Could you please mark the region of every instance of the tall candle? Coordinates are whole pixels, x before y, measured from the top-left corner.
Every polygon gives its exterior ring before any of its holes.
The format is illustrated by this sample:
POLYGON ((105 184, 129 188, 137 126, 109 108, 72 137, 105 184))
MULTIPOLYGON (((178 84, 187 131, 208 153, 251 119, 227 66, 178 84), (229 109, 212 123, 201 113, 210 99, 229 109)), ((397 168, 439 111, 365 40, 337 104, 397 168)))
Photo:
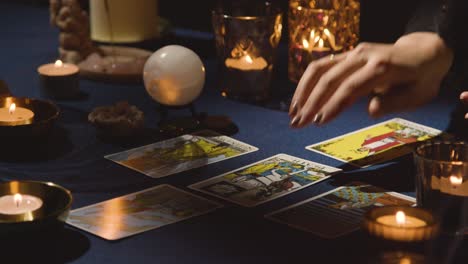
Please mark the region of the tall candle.
POLYGON ((13 195, 7 195, 0 197, 0 214, 13 215, 20 214, 29 213, 38 209, 42 206, 43 203, 41 199, 35 196, 17 193, 13 195))
POLYGON ((17 107, 15 103, 12 103, 7 107, 0 108, 0 125, 5 126, 10 126, 23 125, 32 123, 34 116, 34 112, 26 108, 21 107, 17 107))
POLYGON ((157 0, 90 0, 90 20, 91 38, 96 41, 107 42, 125 43, 138 42, 157 37, 159 33, 158 28, 158 19, 157 0), (108 5, 109 12, 107 14, 106 1, 108 5))

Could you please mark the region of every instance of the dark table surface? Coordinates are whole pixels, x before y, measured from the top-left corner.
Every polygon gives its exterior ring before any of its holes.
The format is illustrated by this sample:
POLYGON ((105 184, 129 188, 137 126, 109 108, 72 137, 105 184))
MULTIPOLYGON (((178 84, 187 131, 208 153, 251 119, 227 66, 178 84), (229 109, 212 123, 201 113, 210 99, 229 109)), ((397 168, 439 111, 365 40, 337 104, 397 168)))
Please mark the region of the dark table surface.
MULTIPOLYGON (((35 180, 55 182, 71 190, 74 198, 73 208, 77 208, 161 184, 168 183, 184 189, 191 184, 279 153, 285 153, 328 165, 345 168, 344 172, 330 179, 255 208, 245 208, 221 201, 225 207, 212 213, 117 241, 111 242, 67 226, 65 231, 34 242, 28 249, 10 249, 5 251, 20 259, 29 257, 38 263, 72 262, 77 263, 293 263, 304 262, 313 263, 364 262, 377 249, 361 230, 334 240, 324 240, 310 234, 289 228, 263 219, 265 214, 322 193, 345 183, 358 180, 414 196, 411 156, 364 169, 350 169, 339 161, 305 150, 305 146, 395 117, 399 117, 443 130, 447 129, 456 98, 452 96, 441 97, 428 105, 412 112, 399 113, 376 120, 367 117, 365 100, 359 102, 328 125, 321 127, 311 126, 301 130, 292 130, 288 127, 289 119, 284 109, 287 105, 287 96, 266 106, 253 105, 222 98, 216 88, 216 70, 213 53, 214 46, 208 34, 198 34, 188 31, 177 31, 179 38, 174 40, 202 54, 207 71, 207 80, 203 94, 196 102, 197 109, 210 115, 221 115, 230 117, 239 130, 232 137, 258 147, 259 151, 243 156, 160 179, 153 179, 104 159, 105 155, 162 139, 156 132, 133 142, 119 143, 105 142, 96 137, 96 131, 87 121, 87 115, 95 106, 108 105, 120 100, 126 100, 145 111, 147 131, 155 130, 158 119, 155 102, 149 98, 142 84, 131 85, 102 83, 85 80, 80 81, 81 90, 88 95, 77 101, 56 101, 62 111, 56 127, 42 149, 29 150, 33 154, 23 159, 3 158, 0 162, 0 179, 5 180, 35 180)), ((40 97, 36 67, 57 59, 58 31, 49 25, 47 8, 0 3, 0 78, 5 80, 15 96, 40 97)), ((286 50, 282 48, 274 85, 276 94, 291 93, 295 86, 287 81, 285 57, 286 50)), ((467 243, 448 241, 452 246, 440 247, 438 251, 449 253, 453 251, 460 263, 464 263, 462 254, 468 249, 467 243)), ((9 238, 2 238, 1 245, 6 246, 9 238)))

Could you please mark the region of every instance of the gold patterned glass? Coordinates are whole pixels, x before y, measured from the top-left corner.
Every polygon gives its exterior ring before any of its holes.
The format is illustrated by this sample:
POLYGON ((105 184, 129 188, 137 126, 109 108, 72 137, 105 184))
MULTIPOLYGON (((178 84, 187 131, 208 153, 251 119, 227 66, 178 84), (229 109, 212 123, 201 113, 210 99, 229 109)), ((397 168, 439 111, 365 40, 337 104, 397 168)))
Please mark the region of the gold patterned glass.
POLYGON ((259 102, 268 99, 270 93, 270 89, 273 67, 276 59, 277 49, 281 37, 282 25, 282 15, 280 9, 268 2, 258 3, 245 1, 245 6, 233 1, 232 3, 216 8, 212 13, 212 22, 214 33, 219 65, 218 78, 221 88, 221 92, 223 96, 244 101, 259 102))
POLYGON ((298 82, 310 62, 323 57, 352 49, 357 43, 359 36, 360 4, 359 0, 290 0, 288 17, 289 37, 288 72, 290 81, 298 82))

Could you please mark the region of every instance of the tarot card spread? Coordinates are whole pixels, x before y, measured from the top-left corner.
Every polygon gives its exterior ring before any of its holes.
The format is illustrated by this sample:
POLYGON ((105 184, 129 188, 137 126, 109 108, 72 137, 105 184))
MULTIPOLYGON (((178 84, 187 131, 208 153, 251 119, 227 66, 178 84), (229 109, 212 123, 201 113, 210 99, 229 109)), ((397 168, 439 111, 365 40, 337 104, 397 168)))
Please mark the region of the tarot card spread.
POLYGON ((212 131, 205 130, 189 135, 185 135, 171 139, 110 155, 105 156, 105 158, 154 178, 160 178, 184 171, 192 169, 242 155, 259 150, 257 148, 212 131))
POLYGON ((306 200, 269 214, 265 216, 268 219, 326 238, 335 238, 351 232, 359 228, 365 213, 373 207, 393 205, 404 206, 415 206, 416 202, 414 198, 394 192, 389 192, 377 187, 372 186, 364 183, 355 182, 346 186, 340 187, 333 190, 306 200))
POLYGON ((272 157, 204 181, 188 186, 190 188, 248 207, 252 207, 277 198, 288 194, 324 180, 342 170, 284 154, 279 154, 272 157))
POLYGON ((398 118, 396 118, 334 138, 308 146, 306 149, 317 152, 322 154, 359 167, 366 167, 381 162, 388 161, 397 157, 410 153, 412 150, 411 144, 423 141, 438 136, 442 131, 398 118))
POLYGON ((78 209, 71 211, 67 221, 68 224, 96 235, 109 240, 115 240, 134 235, 146 231, 184 220, 210 212, 218 208, 222 207, 222 205, 184 191, 169 185, 160 185, 155 187, 78 209))

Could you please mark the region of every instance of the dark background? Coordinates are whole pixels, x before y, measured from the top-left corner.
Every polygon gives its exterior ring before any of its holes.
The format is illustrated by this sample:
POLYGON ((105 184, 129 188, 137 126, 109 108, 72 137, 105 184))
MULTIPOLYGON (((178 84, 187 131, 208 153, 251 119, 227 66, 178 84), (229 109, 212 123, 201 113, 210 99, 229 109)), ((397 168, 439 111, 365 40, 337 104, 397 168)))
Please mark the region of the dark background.
MULTIPOLYGON (((404 28, 407 21, 414 9, 415 4, 419 1, 397 0, 361 0, 361 41, 384 42, 393 42, 404 32, 404 28)), ((205 0, 193 1, 185 0, 181 1, 163 0, 159 0, 159 15, 167 19, 176 27, 181 27, 201 31, 211 31, 211 10, 219 0, 205 0)), ((48 0, 2 0, 13 2, 22 2, 25 4, 40 5, 46 7, 48 6, 48 0)), ((271 0, 280 4, 285 15, 287 10, 288 4, 288 0, 271 0)), ((88 0, 82 0, 83 5, 87 5, 88 0)))

